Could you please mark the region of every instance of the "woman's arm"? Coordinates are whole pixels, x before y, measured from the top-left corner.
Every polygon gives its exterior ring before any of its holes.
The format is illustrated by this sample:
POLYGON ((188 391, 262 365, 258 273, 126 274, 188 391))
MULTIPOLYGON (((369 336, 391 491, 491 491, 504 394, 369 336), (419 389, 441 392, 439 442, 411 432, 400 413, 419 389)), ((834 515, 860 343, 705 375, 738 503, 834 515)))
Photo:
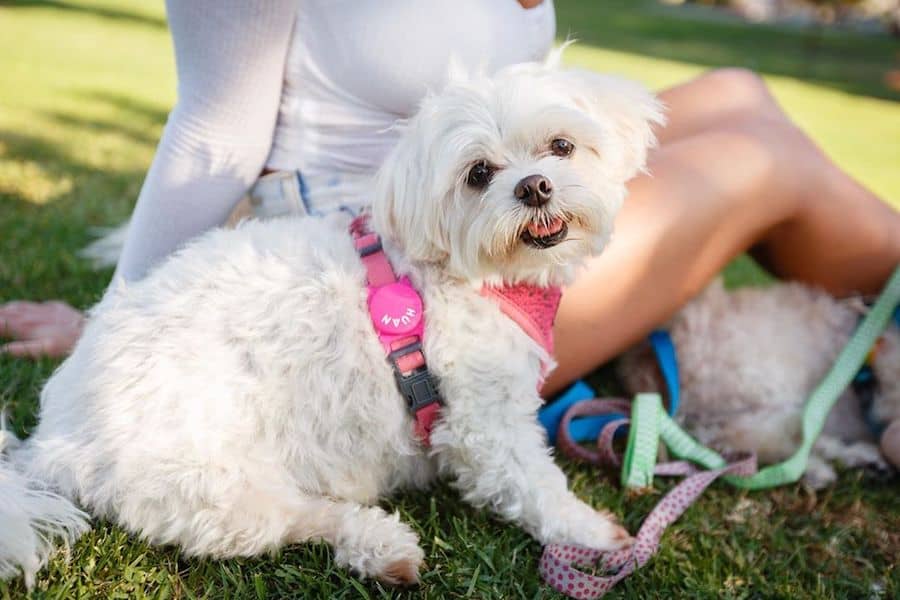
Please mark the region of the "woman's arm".
POLYGON ((294 21, 296 0, 167 0, 168 21, 174 44, 178 84, 178 100, 169 118, 152 164, 139 196, 115 277, 127 280, 141 279, 152 266, 190 238, 222 223, 261 171, 270 148, 280 100, 284 68, 294 21))

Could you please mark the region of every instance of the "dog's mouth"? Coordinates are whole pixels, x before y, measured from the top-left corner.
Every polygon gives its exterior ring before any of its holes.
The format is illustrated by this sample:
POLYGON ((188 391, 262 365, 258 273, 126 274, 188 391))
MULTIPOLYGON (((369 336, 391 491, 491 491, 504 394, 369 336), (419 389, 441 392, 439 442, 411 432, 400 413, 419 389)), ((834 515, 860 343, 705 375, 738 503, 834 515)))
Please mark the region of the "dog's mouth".
POLYGON ((525 243, 537 249, 544 249, 552 247, 558 244, 566 238, 568 231, 568 225, 561 217, 553 217, 552 219, 539 222, 530 222, 520 236, 520 239, 525 243))

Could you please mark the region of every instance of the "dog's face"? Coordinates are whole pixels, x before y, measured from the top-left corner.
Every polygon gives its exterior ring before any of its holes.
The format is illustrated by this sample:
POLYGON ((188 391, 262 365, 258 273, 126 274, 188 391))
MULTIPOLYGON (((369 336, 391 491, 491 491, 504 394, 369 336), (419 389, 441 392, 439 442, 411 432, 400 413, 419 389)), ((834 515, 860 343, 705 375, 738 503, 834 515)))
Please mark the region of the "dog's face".
POLYGON ((651 125, 662 122, 661 107, 651 94, 634 83, 583 71, 563 70, 547 65, 528 64, 510 67, 489 78, 455 79, 441 93, 428 96, 381 170, 373 210, 376 228, 404 251, 409 259, 440 264, 451 276, 476 282, 558 284, 569 280, 575 267, 585 258, 601 251, 610 238, 613 220, 625 196, 625 182, 644 166, 647 151, 654 141, 651 125))

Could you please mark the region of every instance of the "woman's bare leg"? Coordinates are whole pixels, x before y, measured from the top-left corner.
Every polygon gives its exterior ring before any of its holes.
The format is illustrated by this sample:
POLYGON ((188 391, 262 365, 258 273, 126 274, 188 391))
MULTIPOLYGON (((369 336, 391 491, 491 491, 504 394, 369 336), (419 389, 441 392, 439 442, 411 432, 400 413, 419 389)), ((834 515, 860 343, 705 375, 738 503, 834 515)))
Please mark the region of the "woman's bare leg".
POLYGON ((900 215, 837 168, 785 116, 756 76, 739 70, 717 71, 660 95, 670 108, 669 125, 660 134, 661 145, 650 158, 651 176, 641 176, 630 183, 630 195, 616 223, 616 237, 606 252, 592 263, 564 295, 556 326, 556 350, 559 366, 544 388, 550 394, 621 352, 675 312, 713 278, 736 255, 749 249, 775 274, 820 285, 836 294, 877 291, 900 260, 900 215))

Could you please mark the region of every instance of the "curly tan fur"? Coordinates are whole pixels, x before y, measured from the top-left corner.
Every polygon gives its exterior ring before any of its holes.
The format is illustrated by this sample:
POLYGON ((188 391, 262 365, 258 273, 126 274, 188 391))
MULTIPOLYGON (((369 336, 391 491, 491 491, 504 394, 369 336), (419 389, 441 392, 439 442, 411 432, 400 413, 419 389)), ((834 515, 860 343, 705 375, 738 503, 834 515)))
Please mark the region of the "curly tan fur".
MULTIPOLYGON (((743 288, 729 293, 718 280, 674 317, 667 326, 678 352, 683 398, 677 419, 702 442, 721 449, 755 451, 763 463, 781 462, 792 454, 799 443, 801 414, 805 400, 826 373, 856 327, 860 312, 853 301, 840 301, 819 290, 797 283, 781 283, 765 288, 743 288)), ((885 466, 862 415, 859 399, 849 389, 838 401, 817 444, 806 475, 809 482, 818 487, 832 482, 836 476, 829 463, 837 459, 849 466, 885 466)), ((900 333, 894 325, 884 336, 873 367, 881 384, 872 412, 885 423, 900 416, 900 333)), ((629 392, 663 390, 652 352, 645 343, 628 351, 620 361, 619 371, 629 392)))

